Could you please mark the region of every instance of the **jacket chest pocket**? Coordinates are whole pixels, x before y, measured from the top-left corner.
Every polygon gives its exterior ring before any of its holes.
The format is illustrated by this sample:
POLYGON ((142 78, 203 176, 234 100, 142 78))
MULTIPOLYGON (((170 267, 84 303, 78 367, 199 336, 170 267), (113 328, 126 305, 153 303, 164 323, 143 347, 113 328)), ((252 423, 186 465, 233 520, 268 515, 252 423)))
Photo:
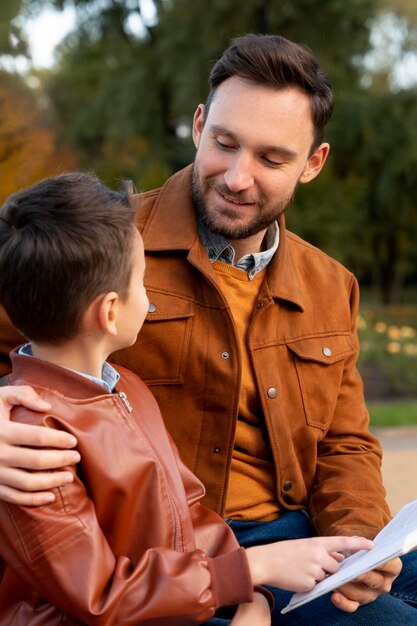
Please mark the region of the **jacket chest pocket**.
POLYGON ((330 424, 334 414, 343 374, 346 359, 355 352, 350 335, 335 335, 302 339, 287 344, 288 350, 292 353, 302 397, 307 424, 311 426, 326 430, 330 424))
POLYGON ((181 298, 148 290, 149 310, 145 323, 139 335, 140 342, 145 348, 141 370, 141 377, 148 385, 157 384, 183 384, 188 355, 194 315, 194 303, 181 298))

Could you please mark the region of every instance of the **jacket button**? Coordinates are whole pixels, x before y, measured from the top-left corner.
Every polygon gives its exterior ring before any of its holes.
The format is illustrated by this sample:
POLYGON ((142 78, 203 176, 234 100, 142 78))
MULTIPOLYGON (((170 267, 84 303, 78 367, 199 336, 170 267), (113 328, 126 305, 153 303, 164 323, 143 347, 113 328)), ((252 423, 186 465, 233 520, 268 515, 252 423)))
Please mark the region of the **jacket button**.
POLYGON ((262 308, 264 305, 264 301, 261 300, 257 302, 256 307, 258 308, 262 308))
POLYGON ((218 454, 221 452, 221 448, 217 447, 216 447, 214 448, 213 449, 213 453, 218 454))
POLYGON ((156 307, 157 308, 155 304, 151 303, 149 303, 148 310, 148 312, 152 313, 156 311, 156 307))
POLYGON ((293 486, 291 481, 286 481, 283 485, 283 487, 284 491, 288 491, 291 490, 292 486, 293 486))
POLYGON ((276 398, 278 394, 277 389, 273 387, 272 387, 268 389, 267 392, 268 397, 272 399, 276 398))
POLYGON ((323 347, 322 351, 324 355, 324 356, 328 357, 332 356, 332 350, 328 347, 323 347))
POLYGON ((221 355, 222 357, 222 358, 226 360, 230 358, 230 356, 229 352, 225 351, 224 352, 223 351, 221 355))

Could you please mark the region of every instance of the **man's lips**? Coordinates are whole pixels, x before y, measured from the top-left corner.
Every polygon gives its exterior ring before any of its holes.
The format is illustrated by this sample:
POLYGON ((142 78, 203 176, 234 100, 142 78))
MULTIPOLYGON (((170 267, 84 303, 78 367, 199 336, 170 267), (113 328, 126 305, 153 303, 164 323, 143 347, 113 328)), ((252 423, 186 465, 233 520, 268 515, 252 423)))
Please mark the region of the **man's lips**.
POLYGON ((256 204, 256 202, 239 199, 238 197, 234 197, 224 193, 217 189, 213 188, 216 193, 222 200, 235 206, 252 206, 256 204))

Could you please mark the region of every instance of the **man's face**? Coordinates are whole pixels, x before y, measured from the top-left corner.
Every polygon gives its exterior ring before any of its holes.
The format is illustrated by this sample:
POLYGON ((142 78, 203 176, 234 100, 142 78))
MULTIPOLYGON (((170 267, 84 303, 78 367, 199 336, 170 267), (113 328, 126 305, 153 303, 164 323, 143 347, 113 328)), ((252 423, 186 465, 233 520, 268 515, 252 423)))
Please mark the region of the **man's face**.
POLYGON ((328 153, 328 144, 323 144, 310 156, 314 133, 309 96, 294 87, 278 90, 267 86, 251 84, 236 77, 232 77, 223 82, 217 89, 211 103, 207 118, 204 124, 204 105, 199 106, 194 117, 193 136, 197 151, 193 172, 193 198, 197 209, 208 229, 231 240, 243 239, 264 231, 285 209, 291 200, 298 182, 308 182, 320 172, 328 153))

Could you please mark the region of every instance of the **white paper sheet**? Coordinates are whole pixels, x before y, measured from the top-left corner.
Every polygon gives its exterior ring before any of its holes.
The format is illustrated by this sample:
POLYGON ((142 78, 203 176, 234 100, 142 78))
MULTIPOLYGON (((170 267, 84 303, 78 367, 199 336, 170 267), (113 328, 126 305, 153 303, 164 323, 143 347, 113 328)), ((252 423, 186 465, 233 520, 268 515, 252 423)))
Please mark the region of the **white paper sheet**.
POLYGON ((403 507, 391 521, 374 539, 374 547, 369 551, 362 550, 345 559, 340 565, 339 571, 329 576, 315 586, 311 591, 304 593, 295 593, 288 604, 280 613, 285 613, 327 593, 356 578, 361 574, 373 569, 393 558, 401 555, 417 547, 417 499, 403 507))

